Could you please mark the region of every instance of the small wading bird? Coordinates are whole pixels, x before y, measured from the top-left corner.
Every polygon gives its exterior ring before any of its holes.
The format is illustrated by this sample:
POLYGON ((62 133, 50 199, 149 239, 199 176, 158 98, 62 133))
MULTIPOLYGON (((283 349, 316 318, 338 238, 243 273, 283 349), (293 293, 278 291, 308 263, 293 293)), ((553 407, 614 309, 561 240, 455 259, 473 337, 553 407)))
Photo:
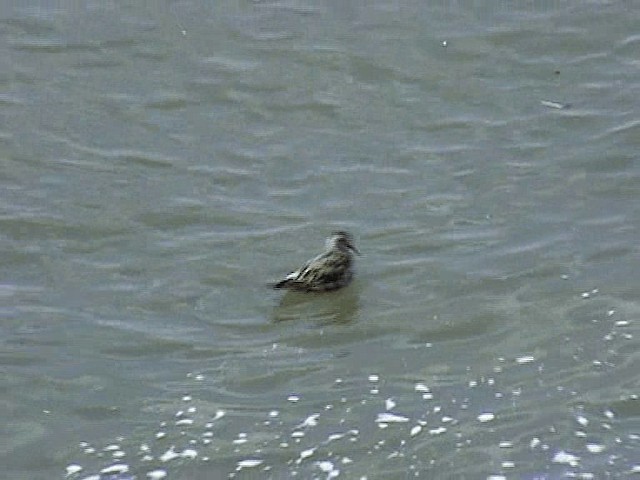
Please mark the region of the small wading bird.
POLYGON ((354 245, 350 234, 343 231, 334 231, 326 242, 326 251, 312 259, 299 269, 288 274, 284 279, 272 286, 277 289, 287 289, 306 292, 315 291, 319 292, 339 289, 345 286, 352 280, 354 272, 353 268, 354 260, 353 252, 361 254, 354 245))

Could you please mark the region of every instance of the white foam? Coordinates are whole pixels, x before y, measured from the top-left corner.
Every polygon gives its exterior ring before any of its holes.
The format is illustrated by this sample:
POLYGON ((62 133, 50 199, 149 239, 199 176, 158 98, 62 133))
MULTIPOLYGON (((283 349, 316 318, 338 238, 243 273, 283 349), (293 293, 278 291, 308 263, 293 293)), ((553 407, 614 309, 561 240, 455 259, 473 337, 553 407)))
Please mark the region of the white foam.
POLYGON ((605 446, 600 444, 589 443, 585 445, 587 449, 590 453, 594 453, 594 454, 603 452, 605 450, 605 446))
POLYGON ((494 420, 495 418, 495 414, 490 412, 486 412, 488 413, 483 413, 478 416, 477 419, 482 423, 483 423, 494 420))
POLYGON ((129 471, 129 466, 125 464, 115 464, 101 470, 100 473, 103 474, 118 474, 125 473, 129 471))
POLYGON ((166 452, 159 457, 159 461, 166 462, 179 457, 180 455, 173 449, 176 448, 172 445, 166 452))
POLYGON ((580 457, 562 450, 555 454, 552 460, 555 463, 568 464, 573 467, 576 467, 579 463, 580 457))
POLYGON ((399 423, 408 422, 409 418, 391 413, 383 412, 385 413, 379 413, 376 420, 377 423, 399 423))
POLYGON ((69 476, 79 473, 83 468, 82 466, 75 464, 71 464, 66 467, 66 475, 69 476))
POLYGON ((238 471, 244 468, 252 468, 256 467, 260 465, 265 461, 261 459, 246 459, 238 462, 236 470, 238 471))
POLYGON ((516 358, 516 363, 519 364, 523 364, 530 363, 535 361, 535 358, 536 357, 528 355, 530 356, 524 356, 516 358))
POLYGON ((146 476, 151 480, 159 480, 163 479, 167 476, 167 472, 164 470, 152 470, 154 471, 147 472, 146 476))

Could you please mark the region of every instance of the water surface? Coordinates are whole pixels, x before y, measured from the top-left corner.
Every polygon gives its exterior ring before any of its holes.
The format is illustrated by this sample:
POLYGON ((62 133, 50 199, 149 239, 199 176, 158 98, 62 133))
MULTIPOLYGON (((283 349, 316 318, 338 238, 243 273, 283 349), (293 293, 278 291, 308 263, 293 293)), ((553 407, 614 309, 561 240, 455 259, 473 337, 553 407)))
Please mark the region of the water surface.
POLYGON ((638 380, 640 147, 637 4, 624 2, 480 8, 470 2, 429 5, 418 2, 309 2, 185 2, 152 6, 132 2, 44 5, 26 2, 4 9, 1 19, 0 230, 1 395, 0 459, 5 479, 34 479, 387 478, 625 478, 640 473, 640 410, 638 380), (352 231, 361 252, 356 280, 349 288, 327 295, 273 292, 266 286, 321 249, 326 235, 336 227, 352 231))

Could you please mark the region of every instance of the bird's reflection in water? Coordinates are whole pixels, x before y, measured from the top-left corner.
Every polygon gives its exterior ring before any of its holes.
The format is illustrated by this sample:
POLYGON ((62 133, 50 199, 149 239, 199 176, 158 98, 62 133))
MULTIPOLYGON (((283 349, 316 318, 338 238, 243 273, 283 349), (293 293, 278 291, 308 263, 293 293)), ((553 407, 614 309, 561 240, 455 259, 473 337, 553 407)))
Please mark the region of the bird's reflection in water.
POLYGON ((344 289, 331 292, 311 293, 302 293, 288 290, 282 297, 279 303, 273 310, 271 317, 271 322, 279 322, 296 320, 311 321, 320 326, 335 324, 348 324, 353 322, 359 309, 359 291, 357 283, 344 289))

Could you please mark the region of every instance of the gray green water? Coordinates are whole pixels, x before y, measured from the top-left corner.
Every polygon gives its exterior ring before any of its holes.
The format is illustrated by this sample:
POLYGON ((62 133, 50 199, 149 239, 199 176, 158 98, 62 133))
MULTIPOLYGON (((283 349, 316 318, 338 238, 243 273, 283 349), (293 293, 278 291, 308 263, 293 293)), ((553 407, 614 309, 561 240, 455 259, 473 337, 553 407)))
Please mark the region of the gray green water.
POLYGON ((5 479, 216 479, 220 478, 477 479, 627 478, 640 475, 640 268, 640 67, 639 2, 519 2, 483 9, 478 2, 218 2, 177 2, 13 2, 0 10, 0 466, 5 479), (362 253, 353 285, 327 295, 282 294, 266 287, 320 249, 326 235, 335 228, 351 230, 362 253))

